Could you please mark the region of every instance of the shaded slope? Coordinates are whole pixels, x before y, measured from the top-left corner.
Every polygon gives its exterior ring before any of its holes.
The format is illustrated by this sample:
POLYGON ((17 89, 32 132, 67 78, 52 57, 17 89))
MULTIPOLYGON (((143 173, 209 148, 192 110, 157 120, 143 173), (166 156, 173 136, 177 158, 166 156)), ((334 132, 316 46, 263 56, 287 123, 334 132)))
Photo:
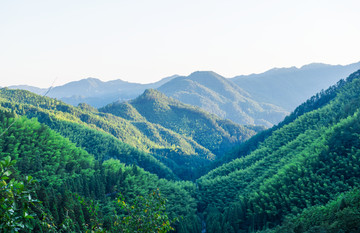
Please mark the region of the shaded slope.
MULTIPOLYGON (((218 152, 227 149, 236 143, 246 139, 255 134, 260 128, 237 126, 237 130, 227 130, 222 137, 218 135, 218 130, 223 130, 220 126, 217 130, 209 129, 213 133, 209 136, 203 132, 201 144, 189 135, 179 131, 177 132, 168 126, 150 122, 143 117, 142 120, 131 120, 131 118, 137 119, 140 115, 134 111, 134 116, 125 116, 121 117, 106 113, 100 112, 90 106, 84 104, 74 107, 53 99, 36 95, 26 91, 16 90, 0 89, 0 105, 4 108, 13 110, 20 114, 25 114, 29 117, 35 117, 81 146, 91 153, 95 153, 100 159, 117 158, 128 164, 136 164, 151 172, 170 179, 176 179, 176 175, 186 179, 193 179, 196 168, 209 163, 215 158, 215 154, 204 146, 212 146, 213 136, 219 142, 211 150, 218 152)), ((225 127, 231 128, 232 123, 218 121, 225 127)))
MULTIPOLYGON (((262 129, 262 127, 246 126, 240 126, 228 120, 223 120, 213 115, 207 113, 197 108, 182 103, 174 99, 168 97, 156 90, 150 89, 145 91, 142 95, 135 99, 127 102, 118 102, 108 105, 98 110, 102 112, 107 112, 129 120, 135 125, 140 126, 145 126, 147 122, 163 127, 193 140, 200 145, 211 151, 211 154, 201 154, 200 151, 195 151, 200 157, 209 161, 214 160, 215 156, 219 158, 228 150, 238 143, 246 140, 262 129)), ((166 150, 165 152, 168 156, 177 151, 181 150, 181 148, 174 147, 173 150, 166 150)), ((195 168, 199 166, 191 162, 186 165, 195 168)))
POLYGON ((283 119, 287 113, 286 111, 276 106, 262 102, 257 102, 246 92, 238 86, 229 80, 213 72, 195 72, 187 77, 179 77, 171 80, 157 89, 168 96, 169 96, 179 100, 184 103, 197 106, 209 112, 217 115, 223 118, 229 119, 240 124, 252 124, 270 126, 277 123, 283 119))
POLYGON ((328 95, 319 96, 316 103, 325 103, 314 110, 303 114, 287 124, 271 133, 257 148, 246 157, 237 159, 218 168, 198 180, 201 197, 201 208, 207 212, 208 232, 216 232, 220 229, 231 228, 235 231, 239 230, 254 231, 280 224, 286 216, 299 213, 304 209, 314 205, 327 203, 331 199, 336 198, 338 194, 360 185, 360 172, 359 168, 360 160, 360 146, 359 142, 360 126, 360 78, 360 71, 351 75, 346 82, 341 82, 334 88, 335 94, 331 91, 327 91, 328 95))
POLYGON ((89 145, 85 148, 90 151, 95 147, 102 153, 98 154, 100 159, 114 158, 119 158, 123 162, 139 164, 146 170, 154 172, 162 177, 174 177, 171 171, 159 161, 149 154, 150 150, 159 149, 172 148, 173 144, 177 145, 186 155, 195 154, 195 150, 199 150, 203 154, 210 153, 208 150, 202 147, 195 142, 160 126, 148 124, 151 129, 155 136, 146 136, 137 126, 122 118, 109 114, 100 113, 88 106, 82 105, 79 107, 74 107, 53 99, 45 97, 45 98, 26 91, 2 89, 0 91, 0 104, 3 108, 12 110, 20 114, 25 114, 29 117, 36 117, 42 122, 47 124, 55 130, 66 136, 70 137, 72 140, 82 146, 89 145), (110 143, 106 150, 100 150, 106 143, 110 143), (159 138, 154 139, 156 135, 159 138))
POLYGON ((360 217, 359 213, 360 205, 360 192, 358 188, 356 188, 348 192, 345 192, 336 199, 324 205, 311 207, 305 210, 300 214, 294 217, 290 218, 281 226, 269 231, 264 232, 274 232, 278 233, 287 232, 342 232, 360 232, 360 217))

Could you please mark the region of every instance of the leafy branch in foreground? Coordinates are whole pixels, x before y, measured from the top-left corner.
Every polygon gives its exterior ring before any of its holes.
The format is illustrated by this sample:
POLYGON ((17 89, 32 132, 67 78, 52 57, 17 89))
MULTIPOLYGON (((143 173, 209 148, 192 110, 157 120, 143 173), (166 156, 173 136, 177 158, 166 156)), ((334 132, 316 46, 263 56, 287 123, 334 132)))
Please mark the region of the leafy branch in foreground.
POLYGON ((16 180, 15 178, 10 179, 10 178, 14 171, 13 167, 17 160, 11 160, 10 156, 6 156, 3 160, 0 161, 0 228, 7 232, 16 232, 22 229, 34 229, 30 222, 32 218, 33 220, 36 214, 31 212, 31 206, 35 206, 41 202, 33 198, 34 191, 30 188, 37 182, 30 176, 26 176, 24 182, 16 180))
POLYGON ((119 228, 120 231, 128 233, 133 232, 152 232, 165 233, 174 230, 174 229, 171 225, 172 222, 178 221, 178 219, 176 218, 170 221, 166 213, 166 199, 162 197, 158 189, 149 194, 148 197, 138 196, 135 199, 132 205, 125 202, 124 196, 120 193, 117 202, 120 206, 125 212, 126 216, 116 216, 116 220, 114 224, 115 228, 119 228))
POLYGON ((78 198, 81 204, 85 206, 91 216, 91 220, 86 226, 86 232, 97 233, 112 232, 135 233, 151 233, 155 232, 160 233, 164 233, 175 230, 171 225, 171 224, 179 220, 176 218, 170 221, 166 213, 166 199, 162 197, 159 190, 157 189, 145 197, 141 196, 137 196, 131 204, 125 202, 125 197, 120 193, 115 203, 124 211, 121 215, 114 214, 110 228, 104 229, 102 224, 98 216, 99 210, 98 204, 92 200, 87 200, 79 195, 78 198))

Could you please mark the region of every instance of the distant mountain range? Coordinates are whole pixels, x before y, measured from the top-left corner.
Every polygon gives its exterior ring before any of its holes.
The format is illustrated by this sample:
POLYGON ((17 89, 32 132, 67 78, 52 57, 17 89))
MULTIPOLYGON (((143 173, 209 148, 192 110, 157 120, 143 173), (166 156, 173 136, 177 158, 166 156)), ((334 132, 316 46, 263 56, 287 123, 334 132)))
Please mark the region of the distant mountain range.
MULTIPOLYGON (((128 100, 135 98, 144 92, 146 89, 157 88, 172 79, 177 77, 177 74, 169 77, 164 78, 157 82, 148 84, 131 83, 119 79, 105 82, 95 78, 89 78, 71 82, 61 86, 57 86, 51 89, 47 96, 58 99, 75 106, 82 102, 98 108, 119 100, 121 101, 128 100)), ((9 86, 10 89, 22 89, 30 91, 37 94, 42 95, 49 89, 45 88, 41 88, 25 85, 18 85, 16 86, 9 86)))
MULTIPOLYGON (((298 68, 294 67, 286 68, 275 68, 260 74, 243 75, 232 78, 225 78, 211 71, 195 72, 186 77, 176 75, 166 78, 154 83, 146 84, 132 83, 120 80, 104 82, 98 79, 90 78, 68 83, 62 86, 55 87, 46 95, 76 106, 80 103, 86 103, 97 108, 101 107, 116 101, 124 101, 136 98, 147 89, 156 89, 169 96, 191 105, 197 106, 207 111, 240 124, 250 124, 261 125, 269 127, 279 122, 297 106, 302 103, 316 93, 326 88, 360 68, 360 62, 343 66, 314 63, 298 68)), ((43 94, 48 90, 30 86, 10 86, 9 89, 24 89, 39 94, 43 94)))
POLYGON ((237 76, 230 79, 244 90, 249 93, 254 100, 262 102, 267 102, 279 106, 288 111, 292 111, 299 105, 304 102, 314 94, 326 89, 341 79, 348 77, 352 73, 360 69, 360 62, 343 66, 341 65, 331 65, 319 63, 314 63, 297 68, 296 67, 284 68, 275 68, 260 74, 256 74, 237 76))

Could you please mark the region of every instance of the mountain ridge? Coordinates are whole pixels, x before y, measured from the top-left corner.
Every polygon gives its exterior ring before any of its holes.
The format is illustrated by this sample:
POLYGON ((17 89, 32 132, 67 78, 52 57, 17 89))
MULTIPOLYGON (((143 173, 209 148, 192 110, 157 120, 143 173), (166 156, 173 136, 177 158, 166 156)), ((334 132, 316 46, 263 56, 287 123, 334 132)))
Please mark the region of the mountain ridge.
MULTIPOLYGON (((75 106, 82 102, 93 106, 94 107, 101 107, 117 100, 128 100, 134 98, 139 95, 145 90, 151 88, 155 88, 178 76, 174 75, 162 79, 153 83, 144 84, 125 81, 119 79, 107 81, 102 81, 99 79, 90 77, 88 78, 69 82, 64 85, 52 87, 51 91, 48 94, 49 97, 56 98, 75 106)), ((10 89, 21 89, 28 90, 40 95, 45 93, 48 88, 41 88, 25 85, 15 85, 7 87, 10 89)))
MULTIPOLYGON (((214 115, 208 113, 197 107, 185 104, 177 100, 167 96, 160 92, 154 89, 148 89, 143 94, 132 100, 125 102, 115 102, 99 109, 100 112, 109 113, 130 120, 135 124, 142 124, 147 121, 153 124, 158 125, 171 130, 179 134, 192 139, 200 145, 209 150, 211 154, 198 155, 202 158, 212 160, 222 156, 227 151, 235 145, 249 138, 249 135, 253 135, 263 129, 261 127, 237 125, 229 120, 224 120, 214 115)), ((168 150, 168 157, 170 157, 172 152, 168 150)), ((197 168, 190 164, 187 166, 197 168)))
POLYGON ((343 65, 332 65, 320 63, 310 63, 299 68, 295 67, 283 68, 275 68, 262 73, 236 76, 230 79, 250 94, 257 101, 267 101, 273 104, 281 107, 287 111, 292 111, 299 105, 304 102, 313 95, 321 91, 326 89, 341 79, 348 76, 360 68, 360 62, 359 62, 341 66, 343 65))
POLYGON ((179 100, 184 103, 194 105, 223 118, 229 119, 239 124, 248 124, 263 125, 269 127, 283 119, 287 113, 287 112, 279 107, 264 103, 259 103, 253 100, 249 94, 237 85, 231 81, 214 72, 204 71, 197 71, 186 77, 178 77, 166 83, 158 88, 158 90, 169 96, 179 100))

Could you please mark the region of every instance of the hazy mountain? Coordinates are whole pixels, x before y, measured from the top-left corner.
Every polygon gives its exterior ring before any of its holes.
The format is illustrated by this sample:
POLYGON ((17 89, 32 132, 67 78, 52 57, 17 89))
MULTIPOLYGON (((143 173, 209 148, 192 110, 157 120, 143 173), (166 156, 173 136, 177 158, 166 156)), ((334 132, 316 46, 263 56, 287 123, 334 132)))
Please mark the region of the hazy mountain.
POLYGON ((186 77, 178 77, 166 83, 157 89, 168 96, 169 96, 179 100, 184 103, 198 106, 207 111, 240 124, 251 124, 269 126, 277 123, 283 119, 287 113, 285 110, 277 106, 263 102, 258 102, 253 100, 252 96, 230 80, 210 71, 197 71, 186 77))
MULTIPOLYGON (((57 86, 51 89, 47 96, 59 99, 65 102, 76 106, 80 103, 86 103, 94 107, 101 107, 117 100, 127 100, 132 99, 143 93, 145 89, 156 88, 178 76, 174 75, 163 79, 155 83, 143 84, 127 82, 119 79, 105 82, 95 78, 89 78, 76 81, 70 82, 61 86, 57 86)), ((39 88, 25 85, 19 85, 17 86, 9 86, 10 89, 24 89, 40 95, 44 94, 48 89, 39 88)))
MULTIPOLYGON (((292 110, 314 94, 322 90, 360 68, 360 62, 344 66, 314 63, 298 68, 294 67, 286 68, 275 68, 260 74, 244 75, 227 79, 213 72, 195 72, 186 77, 180 77, 176 75, 166 78, 154 83, 146 84, 132 83, 120 80, 121 79, 105 82, 98 79, 92 78, 71 82, 61 86, 54 87, 47 95, 76 106, 80 103, 86 103, 94 107, 101 107, 118 100, 122 101, 133 99, 140 95, 147 89, 157 89, 169 96, 191 105, 198 106, 207 111, 240 124, 248 124, 263 125, 269 127, 281 121, 292 110)), ((46 89, 27 86, 10 86, 11 90, 16 88, 28 90, 41 95, 45 93, 46 89)))
POLYGON ((262 102, 267 102, 281 107, 289 111, 293 110, 299 105, 315 94, 335 83, 341 79, 346 77, 360 68, 360 62, 343 66, 341 65, 330 65, 318 63, 314 63, 306 65, 300 68, 293 67, 287 68, 275 68, 260 74, 242 75, 229 79, 244 90, 249 93, 254 100, 262 102))
POLYGON ((10 89, 16 89, 27 90, 39 95, 44 95, 42 94, 46 93, 47 89, 45 88, 40 88, 32 86, 26 85, 15 85, 7 87, 10 89))

